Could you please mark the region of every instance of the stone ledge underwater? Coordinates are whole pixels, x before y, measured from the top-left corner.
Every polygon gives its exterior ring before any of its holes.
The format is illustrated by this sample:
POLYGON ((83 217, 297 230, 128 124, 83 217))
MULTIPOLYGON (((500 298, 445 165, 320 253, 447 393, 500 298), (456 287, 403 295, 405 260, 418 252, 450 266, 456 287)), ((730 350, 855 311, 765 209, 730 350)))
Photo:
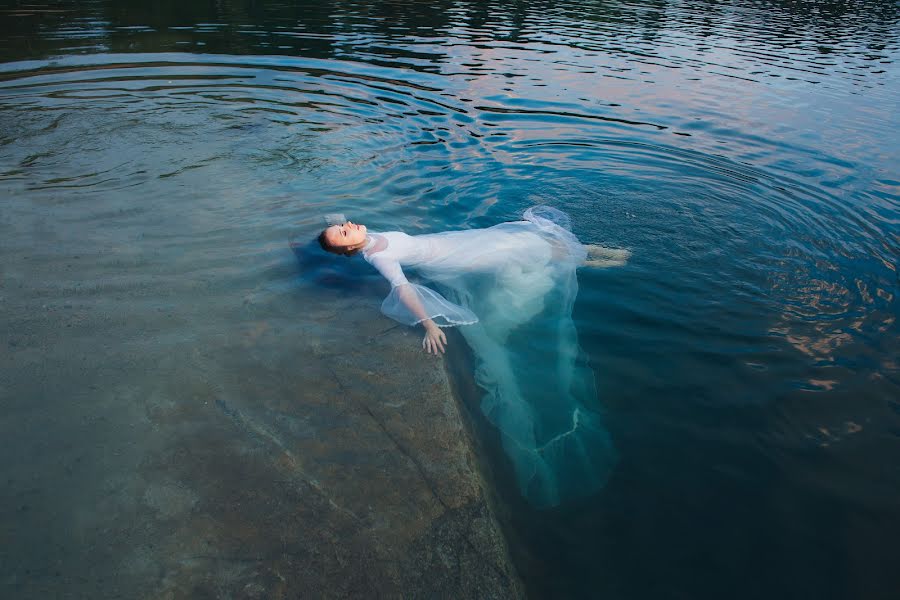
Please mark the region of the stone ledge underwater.
MULTIPOLYGON (((233 293, 212 308, 204 296, 218 296, 217 290, 189 290, 195 302, 172 304, 167 311, 143 310, 155 291, 128 290, 119 304, 99 309, 86 299, 63 306, 61 297, 44 298, 44 309, 36 311, 26 288, 12 300, 0 323, 8 326, 16 342, 0 347, 5 372, 2 428, 10 449, 2 507, 9 527, 0 560, 4 566, 3 594, 24 599, 63 595, 97 598, 324 597, 522 598, 525 594, 489 500, 490 492, 441 359, 421 353, 418 331, 397 326, 377 314, 377 296, 344 293, 326 286, 308 291, 291 287, 286 295, 233 293)), ((32 271, 53 273, 60 266, 53 258, 32 262, 32 271)))

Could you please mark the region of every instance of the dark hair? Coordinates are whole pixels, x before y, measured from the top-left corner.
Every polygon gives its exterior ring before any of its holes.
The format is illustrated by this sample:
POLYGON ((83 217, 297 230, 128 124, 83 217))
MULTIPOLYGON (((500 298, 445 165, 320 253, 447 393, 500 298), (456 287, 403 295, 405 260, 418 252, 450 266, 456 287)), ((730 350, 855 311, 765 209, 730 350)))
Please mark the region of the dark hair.
POLYGON ((345 256, 353 256, 361 250, 361 246, 350 250, 346 250, 345 247, 339 246, 334 246, 329 243, 326 237, 327 228, 318 235, 318 241, 322 249, 327 252, 345 256))

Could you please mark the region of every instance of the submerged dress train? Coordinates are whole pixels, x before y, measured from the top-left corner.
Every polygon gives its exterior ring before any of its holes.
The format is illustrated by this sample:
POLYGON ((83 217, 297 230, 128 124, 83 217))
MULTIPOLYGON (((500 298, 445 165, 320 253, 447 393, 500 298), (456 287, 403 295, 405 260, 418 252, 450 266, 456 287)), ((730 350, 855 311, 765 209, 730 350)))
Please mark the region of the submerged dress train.
POLYGON ((473 351, 476 363, 476 382, 486 391, 480 409, 498 430, 522 493, 535 507, 550 507, 595 493, 605 482, 615 462, 615 451, 596 408, 596 393, 593 375, 580 349, 572 314, 577 289, 576 268, 585 261, 585 248, 571 232, 566 214, 548 207, 533 207, 525 212, 522 221, 504 223, 489 228, 411 236, 398 232, 372 233, 362 254, 391 282, 392 290, 381 306, 385 315, 410 326, 425 320, 409 309, 409 294, 415 294, 429 318, 442 327, 464 325, 460 330, 473 351), (412 269, 444 293, 407 281, 403 267, 412 269))

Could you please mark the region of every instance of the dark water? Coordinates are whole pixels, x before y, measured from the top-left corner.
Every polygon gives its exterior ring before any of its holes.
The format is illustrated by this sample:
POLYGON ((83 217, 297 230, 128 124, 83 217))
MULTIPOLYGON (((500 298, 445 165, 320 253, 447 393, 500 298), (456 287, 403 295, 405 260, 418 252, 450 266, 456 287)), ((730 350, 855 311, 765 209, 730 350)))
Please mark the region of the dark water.
MULTIPOLYGON (((576 317, 620 462, 602 493, 579 505, 536 513, 520 502, 496 461, 517 562, 534 597, 663 598, 897 598, 900 590, 896 545, 900 535, 900 385, 897 258, 900 247, 900 9, 895 2, 326 2, 322 3, 182 2, 137 5, 125 1, 63 2, 39 7, 6 1, 0 15, 0 236, 4 353, 29 352, 33 371, 4 374, 3 389, 17 392, 6 404, 3 435, 14 450, 8 481, 53 469, 54 447, 20 423, 39 429, 52 417, 33 417, 34 404, 114 377, 104 360, 124 350, 138 364, 175 339, 214 340, 224 323, 253 326, 237 307, 257 302, 314 330, 314 317, 296 313, 287 297, 317 292, 285 255, 284 240, 297 230, 315 232, 323 213, 341 211, 376 228, 398 228, 415 233, 493 225, 540 201, 568 211, 582 241, 631 249, 628 267, 581 272, 576 317), (109 329, 85 331, 79 314, 108 313, 109 329), (69 315, 64 329, 40 328, 46 313, 69 315)), ((159 375, 149 372, 137 387, 158 385, 159 375)))

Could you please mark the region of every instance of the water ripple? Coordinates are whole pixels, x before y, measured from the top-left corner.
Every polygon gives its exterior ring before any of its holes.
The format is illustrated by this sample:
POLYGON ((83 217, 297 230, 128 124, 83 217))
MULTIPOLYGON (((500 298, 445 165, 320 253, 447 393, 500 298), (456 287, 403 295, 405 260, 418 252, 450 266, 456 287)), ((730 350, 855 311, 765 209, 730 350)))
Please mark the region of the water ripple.
MULTIPOLYGON (((580 240, 629 249, 634 255, 626 268, 582 271, 576 317, 624 463, 594 507, 561 515, 526 515, 520 524, 547 576, 528 581, 547 597, 619 595, 646 579, 631 558, 649 552, 672 593, 703 598, 683 572, 665 570, 686 544, 702 555, 724 543, 705 524, 712 506, 743 506, 739 515, 720 509, 720 522, 762 528, 828 524, 778 510, 774 489, 784 476, 811 505, 825 503, 842 517, 876 510, 882 522, 897 518, 853 473, 883 460, 900 430, 898 345, 900 184, 897 108, 900 11, 896 3, 666 2, 452 2, 432 3, 334 2, 298 8, 292 3, 186 3, 184 15, 164 18, 140 6, 108 11, 109 2, 61 2, 61 14, 24 6, 3 14, 0 32, 0 151, 2 295, 10 308, 9 330, 26 331, 57 309, 110 314, 109 332, 123 322, 147 323, 135 336, 149 346, 181 334, 211 344, 238 319, 268 311, 301 323, 325 285, 351 291, 374 316, 383 281, 362 266, 308 251, 326 213, 343 212, 378 229, 402 229, 410 233, 494 225, 533 203, 549 203, 569 212, 580 240), (878 460, 848 451, 858 439, 877 447, 878 460), (635 514, 646 531, 622 532, 621 514, 635 514), (298 277, 283 242, 290 236, 302 260, 298 277), (184 325, 159 321, 178 309, 184 325)), ((769 564, 760 551, 752 570, 767 574, 821 550, 794 530, 791 559, 769 564)), ((900 486, 897 474, 879 473, 889 491, 900 486)), ((773 576, 756 597, 786 584, 773 576)), ((791 589, 796 597, 840 587, 791 589)))

